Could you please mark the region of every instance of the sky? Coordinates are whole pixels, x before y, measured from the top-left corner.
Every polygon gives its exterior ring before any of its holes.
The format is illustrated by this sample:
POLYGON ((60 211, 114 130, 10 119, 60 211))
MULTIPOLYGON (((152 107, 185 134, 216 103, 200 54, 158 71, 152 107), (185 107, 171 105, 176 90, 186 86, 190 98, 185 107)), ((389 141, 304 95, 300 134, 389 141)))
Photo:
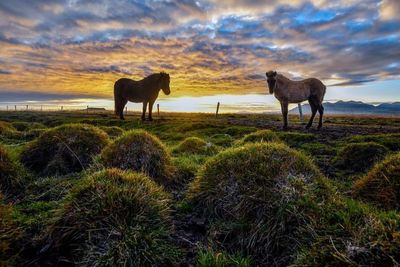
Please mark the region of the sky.
POLYGON ((326 100, 359 100, 367 102, 387 102, 400 101, 400 1, 396 0, 223 0, 183 0, 179 1, 163 0, 85 0, 15 0, 0 2, 0 102, 70 100, 75 99, 101 99, 112 100, 113 82, 122 77, 140 79, 154 72, 167 71, 171 77, 171 99, 209 99, 214 102, 220 96, 222 102, 230 95, 229 104, 244 99, 257 105, 265 100, 267 106, 278 102, 271 96, 267 96, 265 71, 275 70, 293 79, 312 77, 320 78, 328 87, 326 100))

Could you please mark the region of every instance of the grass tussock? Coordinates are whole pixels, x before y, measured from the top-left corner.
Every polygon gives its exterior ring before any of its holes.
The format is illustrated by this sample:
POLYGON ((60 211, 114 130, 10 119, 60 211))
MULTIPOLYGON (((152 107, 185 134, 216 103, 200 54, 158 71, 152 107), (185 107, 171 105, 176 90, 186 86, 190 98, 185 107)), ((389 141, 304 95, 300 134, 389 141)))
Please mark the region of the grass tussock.
POLYGON ((86 168, 92 163, 93 159, 109 142, 107 134, 103 131, 91 125, 79 124, 67 124, 50 129, 44 132, 36 139, 27 144, 21 154, 21 162, 29 169, 42 176, 55 175, 63 175, 75 172, 79 172, 86 168))
POLYGON ((11 123, 14 128, 19 131, 28 131, 34 129, 43 129, 47 127, 41 123, 35 122, 30 122, 16 121, 18 122, 13 122, 11 123))
POLYGON ((3 204, 3 197, 0 192, 0 266, 7 266, 12 263, 12 262, 19 252, 19 247, 20 247, 19 243, 22 235, 22 231, 14 220, 12 215, 13 211, 13 206, 10 204, 3 204))
POLYGON ((239 140, 237 144, 240 145, 247 144, 245 143, 264 142, 278 142, 281 140, 280 139, 276 133, 270 130, 260 130, 246 135, 240 140, 239 140))
POLYGON ((379 207, 385 209, 393 209, 400 210, 400 153, 395 154, 387 157, 381 162, 377 163, 365 176, 356 181, 353 187, 353 192, 354 196, 358 197, 379 207))
POLYGON ((110 144, 102 151, 100 161, 107 167, 114 167, 126 170, 133 170, 147 174, 153 179, 159 183, 164 184, 169 181, 172 177, 173 168, 170 155, 160 140, 156 137, 143 130, 132 130, 125 133, 110 144))
POLYGON ((175 154, 199 154, 210 155, 215 154, 218 150, 218 148, 213 144, 209 142, 206 142, 204 139, 196 137, 188 137, 181 142, 175 147, 174 148, 172 152, 175 154))
POLYGON ((251 266, 251 262, 249 258, 241 256, 242 255, 231 255, 225 252, 216 252, 211 249, 207 249, 209 250, 203 250, 199 252, 197 266, 200 267, 249 267, 251 266))
POLYGON ((341 168, 355 172, 360 172, 368 170, 375 162, 383 158, 387 154, 388 150, 385 146, 372 142, 366 142, 364 143, 351 143, 345 146, 339 150, 337 155, 335 159, 335 163, 341 168))
POLYGON ((259 264, 276 264, 283 265, 289 263, 297 248, 299 240, 310 238, 311 233, 306 229, 307 217, 301 203, 305 198, 312 200, 318 196, 329 194, 329 189, 323 177, 308 157, 282 144, 274 143, 256 143, 237 148, 229 149, 220 153, 205 163, 199 174, 190 186, 186 200, 197 210, 202 211, 204 215, 209 217, 212 225, 208 237, 225 250, 251 256, 259 264))
POLYGON ((69 195, 55 222, 51 226, 45 242, 51 244, 38 262, 50 262, 55 265, 59 264, 62 260, 71 262, 77 265, 94 266, 171 266, 178 261, 179 252, 171 241, 170 206, 170 196, 160 187, 143 174, 115 169, 108 169, 89 176, 74 187, 69 195))
POLYGON ((17 170, 18 170, 18 167, 12 159, 8 152, 4 146, 0 145, 0 192, 6 196, 18 194, 22 186, 17 170))
POLYGON ((22 134, 22 133, 17 130, 11 123, 3 121, 0 121, 0 137, 8 139, 16 139, 21 138, 22 134))

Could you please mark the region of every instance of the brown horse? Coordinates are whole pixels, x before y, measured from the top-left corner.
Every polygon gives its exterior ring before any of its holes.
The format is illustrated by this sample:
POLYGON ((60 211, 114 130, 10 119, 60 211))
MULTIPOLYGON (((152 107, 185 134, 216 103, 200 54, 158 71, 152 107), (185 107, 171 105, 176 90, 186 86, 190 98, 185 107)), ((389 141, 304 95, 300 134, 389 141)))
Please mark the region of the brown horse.
POLYGON ((123 112, 124 108, 128 101, 138 103, 142 102, 143 104, 142 120, 145 120, 145 115, 148 103, 149 107, 149 120, 152 121, 152 111, 153 105, 159 94, 161 88, 165 94, 168 95, 170 94, 170 76, 166 73, 162 72, 158 73, 152 74, 145 78, 141 80, 137 81, 130 79, 126 78, 122 78, 116 81, 114 85, 115 114, 119 115, 120 119, 124 120, 123 112))
POLYGON ((288 103, 299 103, 303 101, 308 100, 311 108, 312 114, 308 123, 306 126, 307 129, 311 127, 317 111, 318 110, 320 116, 319 119, 318 130, 322 127, 323 114, 324 110, 322 103, 326 91, 326 87, 319 79, 311 78, 299 81, 294 81, 274 71, 268 71, 266 74, 270 94, 274 94, 276 98, 280 101, 284 123, 283 128, 287 130, 288 120, 288 103))

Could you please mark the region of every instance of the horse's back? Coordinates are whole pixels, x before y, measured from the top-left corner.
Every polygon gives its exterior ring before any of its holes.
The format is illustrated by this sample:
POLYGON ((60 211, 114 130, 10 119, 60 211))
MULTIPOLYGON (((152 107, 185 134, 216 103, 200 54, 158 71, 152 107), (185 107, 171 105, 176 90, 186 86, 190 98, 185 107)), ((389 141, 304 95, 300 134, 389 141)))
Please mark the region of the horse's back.
POLYGON ((315 95, 323 98, 323 95, 324 97, 326 91, 326 87, 319 79, 315 78, 309 78, 302 81, 307 84, 310 88, 310 91, 312 95, 315 95))

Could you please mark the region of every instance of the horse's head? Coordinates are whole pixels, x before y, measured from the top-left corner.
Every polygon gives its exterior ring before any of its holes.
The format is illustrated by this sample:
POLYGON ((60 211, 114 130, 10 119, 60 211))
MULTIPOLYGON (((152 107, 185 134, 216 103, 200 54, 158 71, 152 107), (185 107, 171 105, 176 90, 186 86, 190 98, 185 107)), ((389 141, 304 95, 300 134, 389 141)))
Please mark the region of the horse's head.
POLYGON ((266 72, 267 79, 267 83, 269 88, 269 93, 272 94, 274 93, 274 88, 275 88, 277 72, 275 71, 270 71, 266 72))
POLYGON ((162 89, 165 95, 169 95, 170 93, 170 78, 169 74, 165 73, 166 72, 162 72, 161 71, 159 80, 160 84, 160 89, 162 89))

